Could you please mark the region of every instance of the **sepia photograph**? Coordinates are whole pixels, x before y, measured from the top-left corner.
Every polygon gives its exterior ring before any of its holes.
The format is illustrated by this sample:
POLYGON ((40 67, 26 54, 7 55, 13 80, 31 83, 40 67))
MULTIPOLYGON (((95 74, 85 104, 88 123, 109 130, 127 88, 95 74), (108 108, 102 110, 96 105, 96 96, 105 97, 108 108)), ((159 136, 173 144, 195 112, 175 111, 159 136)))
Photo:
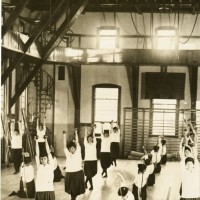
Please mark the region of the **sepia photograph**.
POLYGON ((200 12, 200 0, 0 0, 1 8, 1 108, 1 185, 0 200, 6 200, 172 200, 200 200, 200 12))

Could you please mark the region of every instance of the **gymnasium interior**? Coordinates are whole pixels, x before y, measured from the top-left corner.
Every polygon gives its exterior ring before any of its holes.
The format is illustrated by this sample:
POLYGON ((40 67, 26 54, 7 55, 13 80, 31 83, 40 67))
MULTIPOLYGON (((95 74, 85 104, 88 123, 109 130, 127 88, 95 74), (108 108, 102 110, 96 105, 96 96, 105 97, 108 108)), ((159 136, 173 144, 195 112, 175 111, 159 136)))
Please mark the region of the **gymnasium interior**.
MULTIPOLYGON (((36 118, 42 123, 46 119, 48 142, 52 145, 63 175, 66 157, 63 148, 63 131, 69 138, 73 136, 74 131, 77 127, 82 154, 84 156, 84 146, 85 126, 91 128, 91 125, 96 124, 95 135, 97 142, 98 172, 94 179, 94 190, 78 196, 76 200, 115 200, 120 199, 117 193, 120 183, 116 173, 120 171, 126 179, 127 185, 131 190, 138 164, 143 154, 143 146, 149 153, 161 135, 166 141, 168 162, 162 169, 162 173, 156 176, 156 183, 153 187, 147 188, 147 200, 179 200, 180 178, 179 160, 180 162, 179 145, 186 129, 192 128, 196 132, 198 140, 196 144, 200 145, 200 2, 196 0, 34 0, 2 0, 1 5, 2 19, 1 40, 1 200, 22 199, 18 197, 7 196, 13 191, 19 189, 19 175, 13 175, 14 170, 12 161, 10 123, 21 121, 24 136, 23 145, 23 151, 31 154, 33 166, 35 153, 36 118), (111 120, 120 126, 120 152, 117 167, 111 166, 108 170, 108 179, 101 178, 101 167, 99 161, 101 145, 101 123, 109 130, 111 120)), ((54 184, 56 200, 70 199, 69 195, 64 191, 64 180, 54 184)), ((200 148, 198 148, 198 159, 200 159, 200 148)))

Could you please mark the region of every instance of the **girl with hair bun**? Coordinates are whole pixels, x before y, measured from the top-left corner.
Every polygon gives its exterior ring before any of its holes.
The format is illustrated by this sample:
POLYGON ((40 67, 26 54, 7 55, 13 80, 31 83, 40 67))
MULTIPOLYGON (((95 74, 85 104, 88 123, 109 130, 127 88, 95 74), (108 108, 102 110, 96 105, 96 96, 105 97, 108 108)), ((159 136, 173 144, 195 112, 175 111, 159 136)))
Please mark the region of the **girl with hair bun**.
POLYGON ((66 157, 66 166, 65 185, 65 192, 71 195, 71 200, 75 200, 77 197, 77 196, 85 193, 84 176, 84 174, 82 166, 82 161, 81 148, 79 142, 77 131, 77 129, 75 129, 75 140, 71 141, 68 142, 67 147, 66 145, 67 141, 66 140, 66 135, 64 131, 64 150, 66 157))
POLYGON ((102 169, 103 169, 102 174, 103 178, 106 178, 108 176, 107 173, 107 169, 110 167, 111 163, 111 154, 110 150, 111 142, 110 134, 109 130, 104 130, 103 126, 103 122, 102 124, 102 128, 101 139, 101 146, 100 161, 102 169))
POLYGON ((45 141, 45 145, 46 149, 42 152, 40 152, 38 141, 35 137, 36 143, 36 157, 35 155, 37 169, 36 182, 36 193, 35 200, 55 200, 55 196, 53 183, 54 175, 54 164, 52 156, 50 152, 49 146, 46 138, 45 141), (45 154, 44 152, 45 152, 47 153, 45 154))
POLYGON ((16 195, 21 198, 34 198, 35 194, 35 188, 34 173, 34 169, 31 163, 31 158, 28 152, 24 152, 26 153, 23 153, 23 161, 20 170, 20 187, 19 191, 15 192, 14 190, 9 196, 11 196, 16 195))
POLYGON ((92 133, 88 135, 87 126, 85 128, 85 135, 84 139, 85 153, 84 172, 86 177, 85 186, 86 189, 87 187, 87 183, 89 180, 90 186, 89 190, 93 190, 93 186, 92 177, 94 177, 97 173, 97 154, 96 143, 97 145, 96 139, 94 135, 94 128, 92 129, 92 133))
POLYGON ((149 174, 147 170, 146 172, 146 165, 144 164, 138 164, 138 173, 136 174, 132 190, 132 192, 135 198, 135 200, 140 200, 138 199, 145 200, 146 200, 147 196, 146 187, 147 181, 149 174))

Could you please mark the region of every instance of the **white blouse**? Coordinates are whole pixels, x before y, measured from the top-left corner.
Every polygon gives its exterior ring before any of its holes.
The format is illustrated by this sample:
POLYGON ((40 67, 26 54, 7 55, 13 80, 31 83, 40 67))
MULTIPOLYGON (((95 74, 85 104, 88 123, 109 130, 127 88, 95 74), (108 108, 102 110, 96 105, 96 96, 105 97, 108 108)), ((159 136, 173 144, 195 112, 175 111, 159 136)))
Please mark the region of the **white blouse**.
POLYGON ((161 155, 160 151, 156 152, 155 153, 153 149, 151 152, 152 156, 152 163, 159 163, 161 160, 161 155))
POLYGON ((135 185, 139 188, 143 187, 147 182, 148 176, 149 176, 149 172, 147 171, 146 171, 142 174, 143 173, 137 174, 136 173, 135 182, 134 180, 135 185))
POLYGON ((76 172, 82 170, 82 163, 81 150, 79 145, 78 144, 76 150, 73 154, 69 152, 69 151, 66 147, 64 150, 66 157, 66 172, 76 172))
POLYGON ((116 133, 112 131, 110 135, 111 139, 111 142, 115 142, 120 143, 120 131, 119 129, 116 133))
POLYGON ((29 165, 27 166, 22 163, 22 165, 20 169, 20 176, 22 177, 22 181, 27 183, 32 181, 34 178, 34 169, 32 165, 29 165))
POLYGON ((11 132, 11 145, 12 149, 21 149, 22 147, 22 135, 21 134, 17 135, 14 135, 16 134, 11 132))
POLYGON ((37 168, 36 183, 36 192, 50 191, 54 191, 53 183, 54 175, 54 170, 52 166, 53 165, 48 164, 44 165, 40 164, 37 168))
POLYGON ((46 133, 46 126, 44 126, 43 130, 41 130, 37 127, 38 143, 39 142, 45 142, 44 136, 46 133))
POLYGON ((94 138, 93 143, 88 143, 86 138, 84 139, 85 153, 85 161, 92 161, 97 160, 97 155, 96 142, 96 138, 94 138))
POLYGON ((182 191, 182 198, 195 198, 200 197, 200 168, 198 160, 195 161, 194 169, 191 171, 187 170, 185 164, 185 160, 184 160, 182 161, 181 162, 181 173, 182 191))
POLYGON ((110 149, 111 141, 110 137, 106 137, 102 136, 101 139, 101 152, 110 152, 110 149))

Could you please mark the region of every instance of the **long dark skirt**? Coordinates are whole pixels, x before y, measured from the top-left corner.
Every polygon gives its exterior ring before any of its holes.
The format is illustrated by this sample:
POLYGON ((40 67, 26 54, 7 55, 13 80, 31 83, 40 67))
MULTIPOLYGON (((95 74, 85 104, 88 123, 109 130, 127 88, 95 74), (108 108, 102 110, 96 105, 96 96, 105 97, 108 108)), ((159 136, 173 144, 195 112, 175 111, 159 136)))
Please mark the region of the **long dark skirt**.
MULTIPOLYGON (((146 200, 147 194, 146 189, 146 185, 142 187, 140 196, 142 200, 146 200)), ((135 200, 138 200, 139 198, 138 194, 139 196, 138 192, 138 188, 134 183, 132 190, 132 192, 135 198, 135 200)))
POLYGON ((161 171, 161 167, 160 163, 156 163, 155 166, 154 173, 160 173, 161 171))
POLYGON ((14 164, 15 171, 18 172, 19 172, 20 167, 22 160, 22 148, 18 149, 12 149, 12 160, 14 164))
POLYGON ((55 200, 55 195, 54 191, 46 191, 42 192, 36 192, 35 200, 55 200))
POLYGON ((84 166, 84 172, 85 176, 90 177, 94 177, 97 173, 97 160, 93 161, 85 161, 84 166))
POLYGON ((85 192, 84 179, 84 175, 83 170, 79 170, 81 171, 73 172, 66 172, 65 179, 65 192, 72 195, 77 196, 81 194, 84 194, 85 192))
POLYGON ((151 174, 150 174, 147 180, 147 186, 153 186, 155 183, 155 174, 153 173, 151 174))
POLYGON ((57 164, 57 167, 54 171, 54 180, 52 181, 56 182, 60 182, 63 177, 64 179, 64 176, 63 176, 59 166, 57 164))
POLYGON ((112 142, 111 145, 111 155, 112 159, 116 159, 119 158, 119 143, 117 142, 112 142))
POLYGON ((111 154, 108 152, 101 152, 100 157, 100 161, 102 169, 106 169, 110 167, 111 163, 111 154))
POLYGON ((162 156, 161 160, 161 164, 164 165, 166 164, 167 160, 167 155, 166 154, 162 156))
POLYGON ((34 198, 35 194, 35 183, 33 179, 31 182, 26 183, 27 191, 25 192, 23 187, 23 183, 21 179, 20 181, 20 188, 18 192, 17 191, 17 196, 21 198, 34 198))

